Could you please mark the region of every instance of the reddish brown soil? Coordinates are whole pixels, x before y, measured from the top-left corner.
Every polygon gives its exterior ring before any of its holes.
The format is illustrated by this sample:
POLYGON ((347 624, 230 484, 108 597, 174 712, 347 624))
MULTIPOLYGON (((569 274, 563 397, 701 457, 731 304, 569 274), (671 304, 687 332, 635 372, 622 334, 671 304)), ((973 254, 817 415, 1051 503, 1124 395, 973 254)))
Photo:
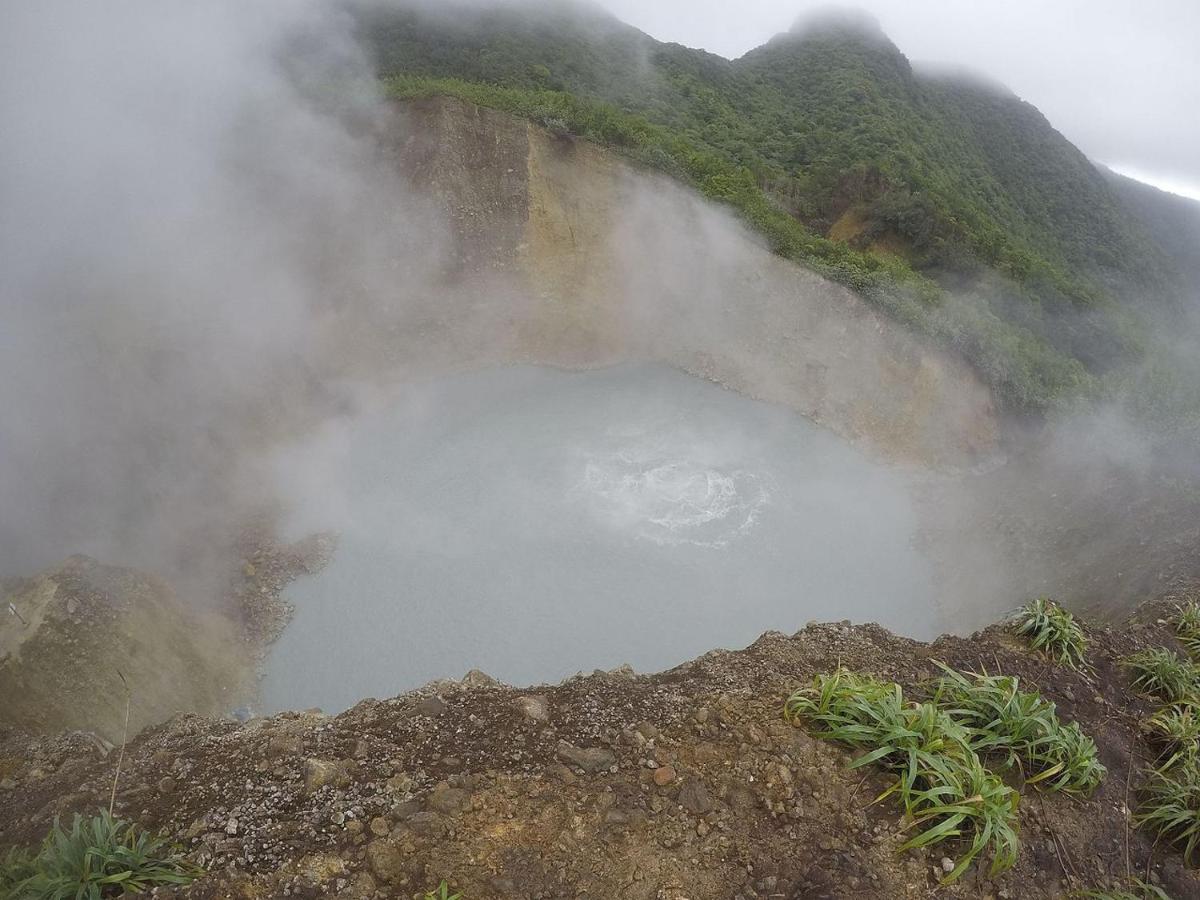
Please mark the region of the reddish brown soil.
MULTIPOLYGON (((1117 659, 1141 646, 1174 644, 1159 607, 1147 607, 1134 621, 1090 631, 1093 677, 1057 667, 994 627, 970 638, 943 638, 929 645, 897 637, 876 626, 813 625, 791 637, 769 632, 744 651, 717 651, 663 674, 599 673, 535 690, 517 690, 476 674, 390 700, 366 700, 338 717, 295 712, 241 724, 183 717, 140 735, 127 749, 116 802, 119 813, 172 834, 211 870, 180 897, 413 897, 446 879, 469 900, 492 898, 628 898, 632 900, 732 898, 950 897, 1047 898, 1137 875, 1161 884, 1174 899, 1200 896, 1200 879, 1175 852, 1128 824, 1148 752, 1137 727, 1151 705, 1132 694, 1117 659), (936 870, 951 847, 896 853, 907 834, 891 801, 871 804, 889 783, 880 771, 849 771, 850 754, 782 722, 783 697, 814 674, 842 665, 914 686, 935 674, 935 658, 958 668, 1015 674, 1053 699, 1065 720, 1077 720, 1097 742, 1109 775, 1093 797, 1081 799, 1024 788, 1020 809, 1021 854, 1017 867, 992 880, 979 865, 956 885, 939 889, 936 870)), ((0 847, 40 839, 54 817, 106 804, 117 757, 80 734, 38 739, 11 732, 0 737, 0 847)))

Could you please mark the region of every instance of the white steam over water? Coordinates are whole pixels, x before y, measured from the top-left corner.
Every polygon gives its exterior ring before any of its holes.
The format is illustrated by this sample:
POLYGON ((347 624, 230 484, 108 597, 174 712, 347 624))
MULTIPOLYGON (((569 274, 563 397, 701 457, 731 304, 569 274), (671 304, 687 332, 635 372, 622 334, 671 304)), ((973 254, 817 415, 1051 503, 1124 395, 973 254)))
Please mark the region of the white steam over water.
POLYGON ((272 652, 262 690, 268 710, 317 706, 333 712, 367 696, 384 697, 476 667, 511 684, 557 681, 578 670, 631 664, 641 672, 666 668, 718 646, 742 646, 767 629, 794 631, 811 619, 877 620, 903 633, 928 637, 944 626, 934 606, 931 567, 914 547, 917 525, 907 481, 791 411, 764 404, 663 367, 640 365, 577 373, 535 368, 505 368, 438 380, 359 420, 316 450, 297 447, 282 469, 288 483, 320 484, 294 513, 297 532, 339 522, 342 537, 334 560, 325 571, 293 586, 296 617, 272 652), (296 466, 323 472, 322 478, 295 478, 296 466))

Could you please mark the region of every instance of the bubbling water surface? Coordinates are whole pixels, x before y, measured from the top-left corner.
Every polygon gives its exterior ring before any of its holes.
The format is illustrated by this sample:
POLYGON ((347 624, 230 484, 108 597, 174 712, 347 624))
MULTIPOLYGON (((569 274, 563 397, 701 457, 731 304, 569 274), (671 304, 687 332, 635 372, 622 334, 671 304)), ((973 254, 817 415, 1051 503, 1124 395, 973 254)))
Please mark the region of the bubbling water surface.
POLYGON ((743 646, 766 629, 794 631, 810 619, 875 620, 906 634, 927 638, 939 627, 928 564, 915 547, 916 519, 905 475, 880 465, 794 412, 750 399, 665 367, 640 365, 584 372, 522 367, 481 371, 413 387, 391 406, 354 423, 293 511, 295 529, 340 528, 339 548, 331 565, 290 590, 298 613, 268 658, 262 698, 268 710, 316 706, 334 712, 366 696, 384 697, 476 667, 512 684, 555 681, 575 672, 630 663, 642 671, 669 667, 715 647, 743 646))

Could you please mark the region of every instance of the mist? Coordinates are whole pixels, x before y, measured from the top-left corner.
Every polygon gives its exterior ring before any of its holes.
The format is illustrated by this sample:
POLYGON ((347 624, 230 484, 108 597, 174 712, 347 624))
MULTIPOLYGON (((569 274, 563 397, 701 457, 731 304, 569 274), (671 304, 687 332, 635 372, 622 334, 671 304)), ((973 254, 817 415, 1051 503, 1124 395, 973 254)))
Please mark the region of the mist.
POLYGON ((5 316, 0 338, 0 506, 0 573, 21 575, 77 551, 174 575, 203 576, 231 538, 240 517, 268 500, 249 476, 256 450, 338 399, 318 357, 318 323, 358 295, 415 273, 436 258, 437 217, 419 214, 366 135, 381 124, 373 78, 344 14, 329 3, 249 4, 218 2, 59 3, 9 6, 0 38, 0 171, 0 292, 5 316), (418 254, 412 216, 422 221, 418 254))
MULTIPOLYGON (((274 683, 301 683, 286 671, 336 679, 346 656, 373 641, 386 677, 395 646, 432 647, 457 622, 469 650, 518 681, 561 677, 603 623, 609 642, 579 667, 616 664, 625 641, 639 666, 668 666, 704 649, 814 619, 879 619, 910 634, 971 630, 1038 592, 1114 610, 1187 574, 1179 544, 1194 518, 1197 471, 1192 432, 1149 423, 1137 387, 1195 346, 1176 315, 1147 323, 1171 350, 1098 397, 1042 422, 1009 421, 964 355, 909 332, 853 292, 772 255, 761 236, 691 190, 585 143, 449 100, 385 101, 347 5, 316 1, 287 5, 136 3, 100 10, 81 3, 13 10, 0 41, 0 294, 5 316, 0 338, 0 576, 25 575, 76 552, 166 575, 190 601, 213 600, 240 565, 235 537, 250 518, 270 512, 287 538, 335 529, 347 540, 328 575, 299 587, 297 628, 283 640, 274 683), (683 521, 702 535, 685 550, 648 555, 644 541, 683 521), (639 612, 654 606, 659 632, 641 636, 639 612), (610 528, 600 539, 576 520, 590 516, 610 528)), ((947 308, 996 309, 1025 299, 988 273, 954 290, 947 308)), ((444 661, 414 652, 403 682, 346 683, 333 705, 447 674, 444 661)), ((1047 324, 1065 339, 1087 340, 1087 312, 1047 324)))

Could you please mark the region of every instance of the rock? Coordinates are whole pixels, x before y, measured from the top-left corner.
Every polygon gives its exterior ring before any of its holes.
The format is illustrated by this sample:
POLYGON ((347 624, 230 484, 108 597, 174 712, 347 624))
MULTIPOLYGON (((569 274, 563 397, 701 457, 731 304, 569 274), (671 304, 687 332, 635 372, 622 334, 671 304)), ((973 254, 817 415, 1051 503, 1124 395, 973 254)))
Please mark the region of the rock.
POLYGON ((494 687, 499 685, 498 681, 480 670, 476 669, 472 669, 462 678, 460 684, 465 687, 470 688, 475 688, 494 687))
POLYGON ((677 802, 688 811, 695 815, 702 815, 712 810, 712 801, 706 786, 695 776, 690 776, 683 781, 677 796, 677 802))
POLYGON ((378 890, 378 886, 374 878, 368 872, 364 872, 355 878, 350 887, 349 892, 349 896, 355 900, 369 900, 374 897, 378 890))
POLYGON ((370 831, 375 835, 380 837, 385 836, 390 832, 390 826, 387 820, 382 817, 375 817, 370 822, 370 831))
POLYGON ((943 857, 941 860, 941 868, 942 872, 948 874, 954 870, 955 864, 953 860, 948 857, 943 857))
POLYGON ((556 755, 561 760, 575 766, 589 774, 596 774, 606 771, 616 764, 616 756, 610 751, 603 748, 578 748, 565 741, 559 741, 556 750, 556 755))
POLYGON ((374 875, 382 881, 390 883, 400 880, 404 873, 404 857, 398 842, 390 838, 379 838, 366 845, 365 855, 368 865, 374 875))
POLYGON ((399 821, 403 821, 421 811, 421 802, 417 800, 407 800, 394 804, 390 811, 393 818, 399 821))
POLYGON ((702 707, 693 712, 693 719, 699 724, 703 725, 708 721, 709 715, 709 711, 707 707, 702 707))
POLYGON ((351 779, 344 763, 314 758, 309 758, 304 761, 303 768, 303 778, 305 789, 311 793, 327 785, 335 787, 345 787, 349 785, 351 779))
POLYGON ((448 815, 453 815, 464 811, 470 807, 470 793, 463 789, 451 787, 444 782, 440 782, 426 799, 426 805, 436 812, 448 815))
POLYGON ((417 713, 424 716, 433 717, 441 716, 445 712, 447 708, 446 704, 439 698, 435 696, 426 698, 418 702, 415 708, 417 713))
POLYGON ((225 833, 228 835, 233 836, 238 833, 239 824, 237 818, 230 818, 225 827, 225 833))
POLYGON ((513 705, 527 718, 537 722, 545 722, 549 719, 550 711, 547 699, 541 695, 529 695, 518 698, 513 705))
POLYGON ((270 737, 267 744, 267 755, 274 758, 285 756, 292 756, 299 755, 303 750, 303 742, 299 734, 287 732, 279 732, 270 737))
POLYGON ((176 787, 176 783, 174 779, 168 776, 167 776, 160 779, 157 783, 157 788, 160 794, 169 794, 174 792, 176 787))
POLYGON ((647 721, 643 721, 636 726, 635 730, 647 740, 654 740, 659 736, 660 732, 656 726, 647 721))
POLYGON ((671 765, 665 765, 654 770, 653 777, 654 782, 659 786, 666 786, 675 780, 676 776, 676 771, 671 765))
POLYGON ((299 861, 297 868, 299 875, 309 884, 315 886, 323 885, 347 873, 346 862, 335 854, 318 852, 305 857, 299 861))
POLYGON ((385 783, 385 789, 390 792, 399 793, 405 793, 412 789, 413 783, 412 778, 407 775, 402 773, 389 778, 385 783))

